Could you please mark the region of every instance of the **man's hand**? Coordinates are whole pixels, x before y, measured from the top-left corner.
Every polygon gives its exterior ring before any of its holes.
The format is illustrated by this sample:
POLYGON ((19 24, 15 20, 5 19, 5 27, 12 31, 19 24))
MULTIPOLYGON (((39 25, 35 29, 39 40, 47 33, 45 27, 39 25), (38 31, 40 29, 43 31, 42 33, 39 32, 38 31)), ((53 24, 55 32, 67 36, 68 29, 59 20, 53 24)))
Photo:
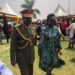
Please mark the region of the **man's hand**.
POLYGON ((15 67, 16 63, 17 62, 11 62, 11 65, 15 67))

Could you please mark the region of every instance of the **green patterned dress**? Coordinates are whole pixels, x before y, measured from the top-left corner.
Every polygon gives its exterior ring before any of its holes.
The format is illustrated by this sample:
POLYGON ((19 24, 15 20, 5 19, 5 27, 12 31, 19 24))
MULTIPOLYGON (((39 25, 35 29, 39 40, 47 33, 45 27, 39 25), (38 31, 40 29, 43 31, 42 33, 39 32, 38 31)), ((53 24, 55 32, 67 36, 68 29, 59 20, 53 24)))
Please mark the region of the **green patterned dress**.
POLYGON ((50 28, 47 26, 46 27, 42 27, 41 30, 41 37, 39 47, 39 51, 40 61, 39 59, 40 63, 39 65, 42 70, 47 71, 52 68, 55 67, 58 60, 58 51, 59 51, 61 46, 60 45, 60 39, 59 38, 60 34, 57 28, 54 27, 50 28))

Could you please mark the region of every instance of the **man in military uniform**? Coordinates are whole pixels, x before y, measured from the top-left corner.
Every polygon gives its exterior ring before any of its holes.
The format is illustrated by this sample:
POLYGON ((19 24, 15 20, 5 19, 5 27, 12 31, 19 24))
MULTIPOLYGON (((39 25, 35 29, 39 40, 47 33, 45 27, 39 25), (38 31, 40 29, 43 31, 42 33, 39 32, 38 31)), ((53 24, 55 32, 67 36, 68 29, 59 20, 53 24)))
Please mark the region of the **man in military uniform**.
POLYGON ((13 28, 12 34, 11 37, 10 51, 10 55, 11 65, 14 66, 15 66, 16 62, 17 63, 20 69, 21 75, 33 75, 33 69, 34 55, 34 44, 33 40, 34 42, 34 37, 35 37, 32 33, 31 29, 32 17, 32 12, 34 12, 30 9, 24 9, 26 10, 22 10, 20 13, 22 14, 22 17, 23 23, 19 25, 17 25, 14 27, 13 28))

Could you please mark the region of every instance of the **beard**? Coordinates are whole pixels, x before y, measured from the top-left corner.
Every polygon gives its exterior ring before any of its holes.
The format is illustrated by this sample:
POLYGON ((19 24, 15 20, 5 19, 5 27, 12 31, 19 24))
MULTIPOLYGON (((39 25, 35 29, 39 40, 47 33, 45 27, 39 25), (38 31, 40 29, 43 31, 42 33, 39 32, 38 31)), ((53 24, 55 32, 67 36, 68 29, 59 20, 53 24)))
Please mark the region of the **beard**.
POLYGON ((22 22, 27 26, 28 26, 32 23, 30 22, 28 22, 24 21, 22 22))
POLYGON ((31 18, 25 17, 23 17, 23 23, 27 26, 29 26, 30 25, 32 21, 31 18))

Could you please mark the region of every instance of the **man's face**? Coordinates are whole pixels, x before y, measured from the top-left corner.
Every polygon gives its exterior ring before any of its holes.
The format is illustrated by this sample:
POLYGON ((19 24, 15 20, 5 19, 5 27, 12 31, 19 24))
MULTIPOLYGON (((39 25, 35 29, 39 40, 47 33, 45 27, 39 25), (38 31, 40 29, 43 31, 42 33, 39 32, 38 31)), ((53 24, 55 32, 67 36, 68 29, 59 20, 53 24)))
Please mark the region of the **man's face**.
POLYGON ((31 17, 27 17, 23 16, 23 21, 26 26, 30 25, 32 22, 32 18, 31 17))

